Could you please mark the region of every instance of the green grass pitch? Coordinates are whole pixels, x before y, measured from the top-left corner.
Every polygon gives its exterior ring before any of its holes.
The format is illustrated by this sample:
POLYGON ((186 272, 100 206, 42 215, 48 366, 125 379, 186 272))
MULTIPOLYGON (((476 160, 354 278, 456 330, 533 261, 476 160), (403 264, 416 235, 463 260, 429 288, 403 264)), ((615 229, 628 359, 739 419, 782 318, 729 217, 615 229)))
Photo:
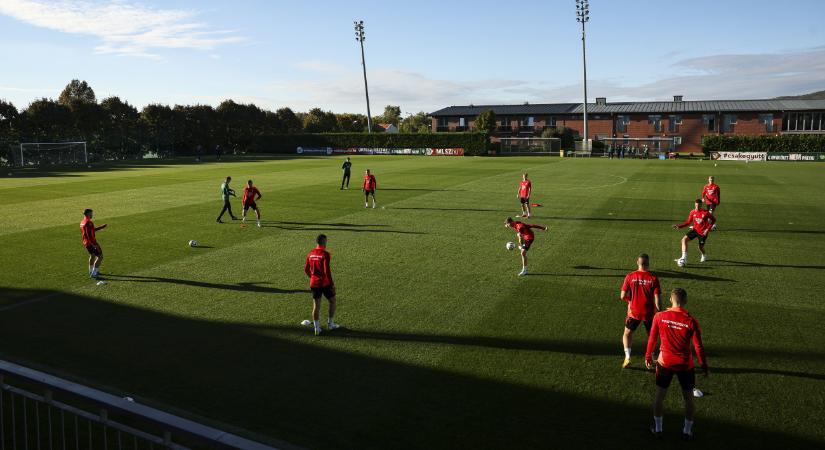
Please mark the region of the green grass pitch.
POLYGON ((173 406, 201 416, 310 448, 497 448, 628 448, 640 445, 681 446, 682 400, 674 387, 668 396, 664 443, 652 442, 647 434, 653 390, 653 373, 641 369, 645 331, 636 334, 633 369, 621 371, 624 304, 618 298, 619 285, 640 251, 648 252, 665 292, 680 285, 689 291, 688 309, 701 321, 712 376, 697 383, 708 395, 697 400, 696 448, 801 448, 825 446, 825 174, 822 166, 811 163, 713 163, 706 161, 625 161, 516 158, 355 157, 352 190, 339 191, 340 158, 263 158, 199 164, 184 161, 117 165, 85 171, 41 171, 0 178, 0 203, 4 212, 0 234, 0 356, 159 404, 173 406), (318 338, 298 323, 309 316, 310 300, 302 264, 318 233, 327 233, 340 305, 336 319, 348 329, 318 338), (723 191, 718 228, 707 243, 711 261, 700 266, 694 241, 684 270, 675 266, 681 232, 669 227, 685 218, 708 175, 714 174, 723 191), (519 210, 515 189, 524 169, 534 182, 535 222, 551 226, 530 249, 530 276, 520 280, 518 253, 504 250, 515 235, 501 224, 519 210), (232 175, 236 191, 250 177, 262 191, 263 228, 214 223, 221 205, 217 188, 225 175, 232 175), (110 284, 98 287, 88 279, 78 225, 86 207, 94 208, 105 256, 102 272, 110 284), (377 173, 379 209, 364 210, 359 185, 365 168, 377 173), (200 248, 188 248, 190 238, 200 241, 200 248))

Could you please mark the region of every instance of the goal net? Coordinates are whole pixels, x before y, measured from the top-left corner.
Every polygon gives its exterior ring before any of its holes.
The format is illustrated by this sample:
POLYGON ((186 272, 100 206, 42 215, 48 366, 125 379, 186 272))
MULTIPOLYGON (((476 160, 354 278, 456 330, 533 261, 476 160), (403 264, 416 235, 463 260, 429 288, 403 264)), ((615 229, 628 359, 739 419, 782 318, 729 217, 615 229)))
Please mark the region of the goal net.
POLYGON ((594 152, 592 153, 610 157, 645 157, 673 151, 675 148, 675 139, 658 137, 648 138, 623 138, 600 138, 594 142, 594 152))
POLYGON ((501 155, 507 156, 510 155, 549 155, 559 156, 561 148, 561 142, 560 138, 500 138, 501 148, 501 155))
POLYGON ((81 141, 77 142, 25 143, 19 143, 19 161, 16 162, 21 166, 69 165, 88 164, 88 155, 86 142, 81 141))

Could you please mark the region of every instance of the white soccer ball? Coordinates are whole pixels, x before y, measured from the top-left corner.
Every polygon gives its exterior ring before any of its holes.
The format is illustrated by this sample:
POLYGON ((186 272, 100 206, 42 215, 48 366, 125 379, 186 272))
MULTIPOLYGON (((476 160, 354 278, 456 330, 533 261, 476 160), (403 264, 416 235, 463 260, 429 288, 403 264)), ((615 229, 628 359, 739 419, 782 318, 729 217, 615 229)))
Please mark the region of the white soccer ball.
POLYGON ((198 243, 196 240, 190 240, 188 244, 191 247, 197 247, 198 243))
POLYGON ((704 396, 704 394, 700 389, 696 388, 694 388, 693 391, 693 396, 697 398, 700 398, 704 396))
POLYGON ((685 267, 686 263, 685 261, 680 259, 681 260, 677 260, 677 265, 680 267, 685 267))
POLYGON ((506 245, 506 249, 511 251, 515 249, 516 246, 515 246, 514 242, 507 242, 506 245))

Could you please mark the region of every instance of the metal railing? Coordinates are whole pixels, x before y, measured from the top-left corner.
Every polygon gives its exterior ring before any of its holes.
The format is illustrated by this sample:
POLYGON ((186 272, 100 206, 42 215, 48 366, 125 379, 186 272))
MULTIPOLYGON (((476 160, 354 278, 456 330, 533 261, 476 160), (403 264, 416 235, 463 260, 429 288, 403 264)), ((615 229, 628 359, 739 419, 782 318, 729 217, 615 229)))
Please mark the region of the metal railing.
MULTIPOLYGON (((273 447, 257 442, 137 403, 129 397, 123 398, 16 364, 0 360, 0 450, 39 450, 150 449, 170 449, 174 450, 209 449, 277 450, 273 447)), ((295 448, 285 443, 286 448, 295 448)))

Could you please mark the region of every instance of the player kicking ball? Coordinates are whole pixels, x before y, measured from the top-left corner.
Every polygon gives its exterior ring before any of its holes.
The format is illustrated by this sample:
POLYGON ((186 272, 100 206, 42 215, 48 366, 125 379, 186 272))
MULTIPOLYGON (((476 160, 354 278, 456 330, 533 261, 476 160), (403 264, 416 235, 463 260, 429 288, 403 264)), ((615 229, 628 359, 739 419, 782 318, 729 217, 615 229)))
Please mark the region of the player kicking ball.
POLYGON ((83 213, 84 217, 80 224, 80 228, 82 237, 82 243, 89 254, 88 269, 90 278, 98 278, 99 274, 99 268, 103 260, 102 248, 96 240, 96 232, 106 228, 106 223, 96 228, 92 222, 93 214, 93 209, 85 209, 83 213))
POLYGON ((310 279, 310 289, 313 297, 312 320, 311 324, 307 319, 301 323, 306 326, 313 325, 316 337, 321 334, 320 318, 321 296, 325 297, 329 301, 328 320, 327 324, 330 331, 340 328, 333 320, 336 308, 336 292, 331 273, 330 266, 331 254, 326 251, 327 239, 326 235, 321 234, 316 238, 317 247, 310 252, 307 256, 305 266, 305 272, 310 279))
POLYGON ((528 177, 528 173, 523 173, 519 188, 517 195, 521 204, 522 212, 521 217, 526 218, 531 218, 530 202, 530 198, 532 189, 532 184, 528 177))
POLYGON ((364 207, 369 209, 369 201, 370 195, 372 198, 372 207, 374 210, 377 206, 375 191, 377 187, 377 183, 376 178, 368 168, 365 173, 362 189, 365 195, 365 202, 364 207))
POLYGON ((244 189, 242 203, 243 205, 242 222, 245 223, 247 212, 250 208, 254 210, 257 218, 257 226, 261 228, 261 213, 256 203, 262 196, 257 187, 253 185, 253 181, 248 179, 247 185, 244 189))
POLYGON ((702 208, 702 199, 696 199, 694 209, 690 212, 688 217, 684 223, 672 225, 674 229, 678 228, 680 229, 692 225, 692 229, 682 238, 681 243, 682 256, 675 261, 679 267, 684 267, 687 262, 687 246, 689 241, 698 238, 699 250, 701 254, 700 262, 706 262, 708 259, 705 250, 705 244, 709 233, 716 220, 714 216, 708 211, 702 208))
MULTIPOLYGON (((701 197, 707 206, 708 211, 715 216, 716 210, 721 202, 721 194, 719 186, 716 184, 713 176, 708 176, 708 184, 704 186, 701 197)), ((711 229, 714 232, 717 228, 715 222, 711 229)))
POLYGON ((657 342, 661 340, 660 352, 655 364, 656 370, 655 384, 657 385, 653 405, 654 424, 650 427, 652 434, 661 440, 663 429, 663 420, 664 400, 673 377, 676 376, 680 384, 685 405, 685 418, 682 433, 682 440, 691 440, 693 436, 693 428, 695 410, 693 399, 693 390, 695 386, 695 371, 691 343, 695 349, 700 366, 706 377, 709 373, 703 346, 699 324, 684 308, 687 303, 687 292, 681 288, 674 288, 670 297, 671 307, 655 315, 653 321, 646 352, 645 361, 648 369, 655 367, 652 355, 657 342))
POLYGON ((622 367, 623 369, 629 367, 631 363, 631 348, 633 334, 640 324, 644 324, 646 331, 650 335, 652 322, 655 312, 661 309, 660 298, 661 290, 658 278, 649 271, 649 255, 642 253, 636 258, 637 270, 628 274, 625 278, 620 291, 620 299, 628 303, 627 316, 625 322, 625 327, 622 339, 625 357, 622 367))
POLYGON ((505 227, 514 229, 516 231, 519 241, 519 246, 522 263, 522 270, 518 274, 518 276, 524 276, 528 275, 527 257, 527 253, 531 247, 535 237, 532 229, 540 229, 547 231, 549 227, 541 225, 526 224, 519 221, 514 221, 512 218, 508 217, 505 222, 505 227))

